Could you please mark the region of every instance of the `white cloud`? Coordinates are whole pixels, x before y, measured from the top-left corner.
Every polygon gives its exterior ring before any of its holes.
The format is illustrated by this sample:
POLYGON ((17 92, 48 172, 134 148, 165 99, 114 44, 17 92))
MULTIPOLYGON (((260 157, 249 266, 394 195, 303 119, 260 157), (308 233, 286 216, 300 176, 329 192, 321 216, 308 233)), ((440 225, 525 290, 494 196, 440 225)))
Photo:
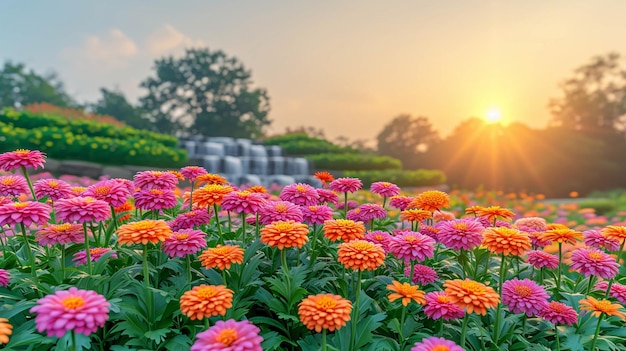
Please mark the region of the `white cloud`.
POLYGON ((81 46, 76 48, 68 48, 61 53, 62 57, 80 68, 107 70, 115 69, 128 64, 131 59, 139 54, 139 49, 134 40, 129 37, 119 29, 111 29, 106 35, 102 36, 91 35, 86 37, 81 46))
POLYGON ((148 39, 146 44, 146 48, 149 53, 155 55, 172 54, 181 51, 186 48, 195 47, 204 45, 203 41, 192 39, 169 24, 165 24, 151 35, 148 39))

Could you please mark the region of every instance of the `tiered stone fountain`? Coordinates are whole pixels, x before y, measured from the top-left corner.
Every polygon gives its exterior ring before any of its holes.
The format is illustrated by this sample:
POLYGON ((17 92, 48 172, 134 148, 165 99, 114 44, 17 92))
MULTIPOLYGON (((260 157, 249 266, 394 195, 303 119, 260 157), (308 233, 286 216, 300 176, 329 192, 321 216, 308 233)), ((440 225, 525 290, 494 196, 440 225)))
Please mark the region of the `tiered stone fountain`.
POLYGON ((236 185, 253 184, 268 186, 275 184, 282 186, 297 182, 319 185, 319 181, 311 175, 311 168, 307 159, 299 157, 284 157, 280 146, 269 146, 258 144, 248 139, 237 139, 226 137, 213 137, 192 136, 181 139, 181 146, 187 150, 190 164, 198 165, 204 167, 208 172, 223 175, 232 183, 236 185))

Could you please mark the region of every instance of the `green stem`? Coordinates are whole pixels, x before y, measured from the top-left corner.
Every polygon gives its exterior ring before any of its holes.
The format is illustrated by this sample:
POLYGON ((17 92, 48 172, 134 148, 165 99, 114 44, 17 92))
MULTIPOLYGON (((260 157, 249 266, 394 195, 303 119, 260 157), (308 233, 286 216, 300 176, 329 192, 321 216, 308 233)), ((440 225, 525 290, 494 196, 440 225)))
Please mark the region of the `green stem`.
POLYGON ((188 286, 191 286, 192 282, 192 278, 191 263, 190 255, 186 255, 186 266, 187 270, 188 286))
POLYGON ((383 203, 382 207, 385 208, 387 199, 387 197, 383 196, 383 203))
POLYGON ((470 314, 466 313, 463 320, 461 334, 460 345, 464 350, 465 348, 465 343, 467 327, 469 319, 469 315, 470 314))
POLYGON ((23 234, 25 246, 31 269, 31 274, 34 279, 36 276, 35 262, 35 258, 32 251, 30 246, 26 229, 25 224, 21 223, 22 234, 23 234))
POLYGON ((72 329, 71 334, 71 345, 69 349, 72 351, 76 351, 76 344, 77 346, 75 333, 72 329))
POLYGON ((193 180, 191 183, 191 188, 189 202, 189 210, 192 211, 193 209, 193 195, 195 182, 193 180))
POLYGON ((560 297, 560 293, 561 273, 561 266, 560 268, 562 261, 562 243, 559 242, 558 244, 559 262, 559 267, 557 271, 557 293, 560 297))
POLYGON ((560 342, 558 329, 558 325, 555 324, 555 335, 557 346, 557 351, 559 351, 561 350, 560 346, 560 342))
MULTIPOLYGON (((494 336, 493 340, 496 345, 498 345, 499 337, 499 330, 501 322, 501 303, 499 303, 496 310, 496 314, 494 324, 494 336)), ((504 279, 506 263, 504 253, 502 253, 501 256, 499 283, 499 287, 498 291, 501 295, 502 289, 504 279)))
POLYGON ((151 330, 152 312, 152 293, 150 289, 149 263, 148 262, 148 245, 145 243, 143 251, 143 271, 145 287, 146 288, 147 300, 148 324, 149 330, 151 330))
POLYGON ((439 337, 441 337, 443 332, 443 327, 444 323, 443 322, 443 318, 439 318, 438 323, 438 330, 436 335, 439 337))
MULTIPOLYGON (((114 231, 116 231, 118 227, 116 214, 115 209, 112 205, 110 205, 111 215, 113 223, 114 231)), ((103 246, 108 246, 108 242, 107 242, 103 244, 105 245, 103 246)))
MULTIPOLYGON (((402 343, 403 346, 404 344, 403 326, 404 324, 406 312, 406 306, 403 305, 401 315, 400 323, 400 327, 399 332, 400 340, 402 343)), ((400 348, 403 349, 403 347, 400 348)))
POLYGON ((595 276, 592 275, 588 278, 589 280, 586 295, 588 296, 590 294, 592 287, 593 283, 595 280, 595 276))
POLYGON ((505 257, 503 252, 501 256, 501 261, 499 283, 499 289, 498 291, 501 295, 502 291, 502 289, 505 273, 506 275, 505 268, 506 266, 505 261, 505 257))
POLYGON ((281 263, 283 268, 284 274, 289 275, 289 271, 287 263, 286 254, 286 249, 282 249, 284 250, 281 250, 281 263))
POLYGON ((216 203, 213 204, 214 209, 214 213, 218 230, 219 237, 218 241, 220 244, 224 244, 224 243, 221 226, 218 214, 218 208, 216 203))
POLYGON ((597 340, 599 333, 601 323, 604 316, 602 313, 598 319, 598 322, 596 327, 593 340, 591 346, 590 351, 595 351, 595 347, 597 342, 597 340))
POLYGON ((414 272, 415 263, 412 259, 410 262, 410 284, 413 284, 414 272))
POLYGON ((60 245, 61 253, 60 265, 61 267, 61 277, 62 277, 61 281, 63 281, 65 278, 65 262, 66 256, 65 247, 64 245, 60 245))
MULTIPOLYGON (((613 278, 609 280, 609 283, 605 294, 605 298, 608 298, 610 294, 611 289, 614 281, 614 278, 613 278)), ((620 263, 620 259, 622 251, 623 251, 624 245, 626 243, 626 239, 624 239, 621 244, 620 247, 619 251, 617 255, 617 261, 619 265, 620 263)))
POLYGON ((327 333, 326 329, 323 329, 322 332, 322 351, 327 351, 327 347, 326 334, 327 333))
POLYGON ((346 191, 344 194, 344 219, 348 218, 347 217, 348 205, 348 194, 346 191))
POLYGON ((91 255, 90 254, 89 240, 88 231, 86 222, 83 222, 84 240, 86 251, 86 256, 88 268, 88 272, 90 276, 92 273, 91 255))
POLYGON ((356 333, 359 315, 359 308, 361 288, 362 275, 362 271, 359 270, 357 275, 356 290, 355 288, 356 297, 355 295, 354 315, 351 326, 352 326, 350 341, 350 350, 353 351, 356 349, 356 333))
POLYGON ((242 228, 242 244, 245 245, 246 241, 246 224, 245 213, 243 212, 241 212, 242 228))
POLYGON ((21 165, 21 169, 25 179, 26 179, 27 182, 32 196, 34 200, 34 201, 38 201, 37 197, 34 190, 32 183, 30 179, 27 171, 25 167, 21 165))
POLYGON ((228 231, 231 232, 232 232, 232 220, 230 211, 227 211, 228 221, 228 231))
POLYGON ((258 240, 260 236, 260 232, 259 217, 259 213, 257 212, 255 216, 256 216, 255 225, 255 230, 256 238, 254 239, 258 240))
POLYGON ((227 279, 225 270, 223 270, 222 269, 221 274, 223 281, 224 286, 228 286, 227 283, 227 279))
POLYGON ((525 314, 523 314, 522 319, 522 323, 521 334, 523 338, 525 335, 525 331, 527 320, 527 315, 525 314))

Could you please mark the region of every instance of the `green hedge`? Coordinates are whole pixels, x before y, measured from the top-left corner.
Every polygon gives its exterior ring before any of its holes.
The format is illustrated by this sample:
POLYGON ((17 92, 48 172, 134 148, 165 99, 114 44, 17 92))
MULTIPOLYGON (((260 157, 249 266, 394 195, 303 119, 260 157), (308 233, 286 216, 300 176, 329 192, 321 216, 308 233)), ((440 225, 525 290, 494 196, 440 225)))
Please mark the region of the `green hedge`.
POLYGON ((9 124, 0 122, 0 152, 12 151, 18 149, 35 149, 44 152, 51 158, 80 160, 106 164, 121 165, 134 165, 154 167, 175 168, 185 165, 187 160, 186 151, 178 148, 171 148, 153 140, 133 138, 122 140, 97 136, 95 137, 75 134, 70 131, 55 126, 29 129, 17 128, 9 124))
POLYGON ((56 127, 70 132, 75 135, 83 135, 91 137, 100 137, 124 140, 139 139, 148 140, 159 143, 167 147, 178 148, 178 139, 173 136, 135 129, 130 127, 120 127, 109 124, 89 120, 73 119, 69 120, 59 116, 33 113, 25 111, 18 111, 8 108, 0 110, 0 122, 12 125, 17 128, 30 129, 45 127, 56 127))
POLYGON ((401 187, 410 187, 431 186, 443 184, 446 182, 446 176, 444 172, 440 170, 435 170, 419 169, 417 170, 394 170, 372 171, 345 171, 342 176, 347 177, 353 177, 361 179, 365 187, 369 187, 373 183, 379 181, 385 181, 393 183, 401 187))
POLYGON ((368 154, 336 154, 328 153, 330 154, 309 155, 305 157, 313 162, 316 169, 339 170, 355 170, 353 171, 370 170, 402 169, 402 164, 400 160, 387 156, 383 156, 368 154))
POLYGON ((358 151, 351 148, 341 147, 323 139, 311 137, 303 133, 290 133, 279 136, 268 138, 262 142, 266 145, 277 145, 281 147, 286 155, 314 155, 322 153, 354 153, 358 151))

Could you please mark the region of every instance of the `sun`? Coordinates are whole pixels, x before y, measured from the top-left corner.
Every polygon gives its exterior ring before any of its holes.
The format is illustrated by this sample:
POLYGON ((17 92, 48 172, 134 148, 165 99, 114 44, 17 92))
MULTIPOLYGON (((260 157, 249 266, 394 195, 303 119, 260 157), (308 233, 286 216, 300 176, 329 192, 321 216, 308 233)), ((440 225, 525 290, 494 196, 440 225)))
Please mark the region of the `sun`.
POLYGON ((495 123, 500 122, 502 118, 502 114, 500 109, 498 108, 491 108, 489 109, 488 109, 485 115, 485 120, 489 123, 495 123))

